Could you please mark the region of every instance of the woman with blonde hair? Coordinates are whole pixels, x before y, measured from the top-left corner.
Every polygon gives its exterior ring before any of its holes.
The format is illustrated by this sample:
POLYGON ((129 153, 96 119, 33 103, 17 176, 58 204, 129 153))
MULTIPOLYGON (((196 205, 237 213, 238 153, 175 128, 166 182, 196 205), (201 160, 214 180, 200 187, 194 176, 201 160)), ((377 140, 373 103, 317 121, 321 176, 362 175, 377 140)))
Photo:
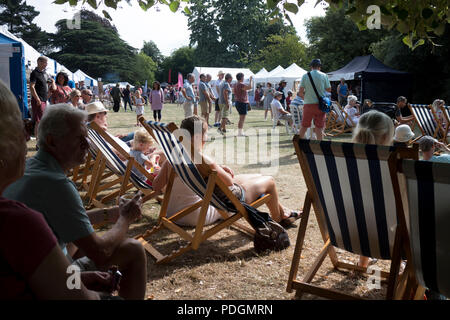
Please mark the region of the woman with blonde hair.
POLYGON ((349 95, 347 99, 347 104, 344 108, 345 112, 347 113, 350 118, 351 119, 347 119, 347 125, 352 126, 356 126, 358 122, 360 117, 360 113, 358 109, 357 101, 357 97, 353 95, 349 95))
POLYGON ((436 117, 442 126, 444 130, 448 127, 447 119, 446 118, 443 113, 443 111, 444 110, 440 109, 445 107, 445 101, 440 99, 436 99, 432 104, 432 108, 436 116, 436 117))
MULTIPOLYGON (((393 121, 386 114, 376 111, 370 111, 363 114, 359 119, 357 126, 353 133, 353 138, 351 142, 365 144, 373 144, 390 146, 393 143, 394 129, 393 121)), ((376 259, 370 261, 368 257, 361 256, 358 265, 362 267, 367 268, 369 264, 376 262, 376 259)))

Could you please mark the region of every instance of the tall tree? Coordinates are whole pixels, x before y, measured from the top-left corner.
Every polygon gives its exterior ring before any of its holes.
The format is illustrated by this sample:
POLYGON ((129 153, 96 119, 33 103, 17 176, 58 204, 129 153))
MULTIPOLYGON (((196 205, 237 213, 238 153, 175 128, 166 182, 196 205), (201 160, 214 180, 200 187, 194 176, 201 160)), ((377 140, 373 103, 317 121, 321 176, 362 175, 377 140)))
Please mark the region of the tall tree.
POLYGON ((19 38, 21 38, 37 50, 45 54, 52 50, 48 40, 49 38, 49 34, 36 25, 33 21, 39 14, 34 7, 26 4, 24 0, 0 0, 0 24, 8 25, 8 30, 19 38))
POLYGON ((310 19, 305 23, 307 31, 307 35, 308 39, 311 44, 308 49, 308 55, 312 57, 321 59, 323 65, 322 69, 326 71, 333 71, 343 66, 357 56, 370 54, 370 45, 380 40, 387 34, 387 30, 367 30, 359 31, 357 27, 345 14, 346 9, 342 8, 338 10, 327 10, 325 17, 315 17, 310 19))
POLYGON ((152 58, 153 62, 159 64, 161 63, 163 59, 163 55, 161 53, 159 49, 154 41, 150 40, 151 41, 144 41, 144 44, 142 50, 141 48, 141 52, 142 52, 151 58, 152 58))
POLYGON ((191 14, 188 15, 188 24, 191 31, 190 44, 196 47, 196 60, 204 66, 212 66, 223 65, 239 67, 252 62, 256 53, 265 46, 267 37, 273 34, 282 34, 291 33, 295 34, 295 30, 291 27, 285 26, 281 20, 270 24, 269 12, 265 6, 263 0, 191 0, 192 4, 190 8, 191 14))
POLYGON ((133 65, 132 64, 133 74, 131 75, 130 82, 138 86, 144 84, 146 80, 151 84, 155 79, 155 73, 157 70, 157 64, 153 61, 151 57, 147 56, 145 53, 141 52, 135 56, 135 61, 133 65))
POLYGON ((277 35, 272 35, 267 38, 267 44, 259 53, 250 67, 253 70, 257 72, 264 66, 268 71, 273 69, 280 65, 285 68, 294 63, 304 68, 308 65, 308 60, 306 52, 306 45, 300 41, 299 36, 288 34, 283 36, 277 35))
POLYGON ((61 20, 56 23, 57 31, 53 40, 54 46, 60 50, 49 55, 72 70, 81 69, 88 74, 94 77, 101 77, 108 81, 126 80, 130 81, 135 78, 133 65, 136 61, 135 56, 137 51, 122 40, 119 36, 115 27, 111 25, 109 21, 98 16, 93 12, 82 10, 80 28, 68 28, 65 20, 61 20))
POLYGON ((162 73, 160 81, 168 81, 169 75, 169 71, 171 75, 171 82, 174 83, 177 81, 178 72, 182 73, 184 78, 188 73, 193 72, 194 66, 194 61, 195 49, 186 46, 175 50, 169 57, 165 58, 162 64, 162 73))

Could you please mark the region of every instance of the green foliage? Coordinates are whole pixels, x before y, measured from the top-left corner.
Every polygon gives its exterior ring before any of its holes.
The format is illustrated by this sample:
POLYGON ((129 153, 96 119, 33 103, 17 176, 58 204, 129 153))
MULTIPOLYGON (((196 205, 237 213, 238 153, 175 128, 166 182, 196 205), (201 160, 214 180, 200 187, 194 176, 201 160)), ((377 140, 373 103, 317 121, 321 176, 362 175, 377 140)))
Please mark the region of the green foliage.
POLYGON ((412 73, 414 78, 413 96, 407 98, 414 103, 419 103, 430 104, 437 98, 444 99, 448 105, 450 101, 450 62, 448 58, 450 55, 450 26, 447 26, 443 36, 438 39, 432 39, 435 43, 428 42, 411 52, 402 42, 403 35, 394 30, 385 38, 371 46, 374 56, 375 56, 389 66, 396 69, 412 73))
POLYGON ((133 67, 136 63, 135 50, 119 37, 116 28, 111 25, 109 21, 98 16, 92 12, 83 10, 81 13, 81 29, 68 29, 65 20, 61 20, 56 23, 57 31, 53 39, 53 45, 60 50, 49 55, 54 59, 65 65, 69 69, 74 71, 80 69, 95 78, 100 77, 108 81, 130 81, 137 78, 136 71, 133 67))
POLYGON ((150 40, 151 41, 144 41, 144 44, 142 50, 141 48, 141 52, 145 53, 147 56, 151 57, 154 62, 158 64, 160 64, 161 63, 163 59, 163 55, 161 53, 159 49, 154 41, 150 40))
POLYGON ((145 79, 151 84, 155 79, 155 73, 157 70, 157 64, 153 61, 151 57, 142 52, 135 56, 135 61, 133 65, 133 74, 131 78, 131 83, 145 83, 145 79))
POLYGON ((325 17, 315 17, 310 19, 305 23, 307 30, 307 36, 311 44, 308 49, 308 55, 312 58, 320 58, 322 61, 322 70, 329 72, 340 68, 350 61, 356 56, 366 55, 370 54, 370 45, 380 40, 387 34, 387 30, 367 30, 359 31, 357 27, 345 14, 346 8, 343 7, 337 10, 327 10, 325 17))
MULTIPOLYGON (((412 1, 404 0, 324 0, 333 8, 341 8, 348 5, 347 13, 355 24, 362 30, 366 28, 366 23, 372 14, 367 12, 368 6, 373 5, 379 6, 381 13, 381 22, 384 28, 388 30, 396 29, 405 36, 409 36, 410 40, 403 41, 411 48, 420 45, 426 41, 419 41, 422 39, 432 43, 433 36, 442 36, 445 30, 446 24, 450 23, 450 6, 448 0, 416 0, 412 1)), ((299 0, 295 3, 287 0, 266 0, 259 7, 270 9, 275 16, 282 12, 287 20, 291 22, 286 12, 297 13, 305 1, 299 0)), ((172 0, 169 2, 165 0, 160 0, 161 3, 169 6, 171 10, 175 12, 182 8, 186 14, 191 14, 192 8, 198 5, 199 0, 172 0), (194 5, 188 8, 187 4, 194 5)), ((156 2, 155 0, 138 0, 141 7, 145 10, 153 6, 156 2)), ((55 0, 54 4, 63 4, 69 2, 72 6, 81 2, 85 3, 86 0, 55 0)), ((117 9, 117 4, 124 0, 104 0, 105 5, 113 9, 117 9)), ((97 2, 93 0, 88 0, 88 4, 95 8, 97 2)), ((110 20, 112 20, 108 13, 104 11, 105 16, 110 20)), ((272 19, 277 22, 280 18, 272 16, 272 19)), ((317 0, 316 5, 322 1, 322 0, 317 0)), ((238 2, 244 3, 247 1, 243 0, 238 2)), ((230 1, 224 0, 223 3, 227 3, 230 1)))
POLYGON ((270 23, 269 11, 264 5, 264 0, 191 0, 190 10, 192 14, 188 15, 188 24, 191 31, 190 40, 191 46, 196 46, 196 63, 206 66, 226 65, 232 67, 239 67, 252 62, 257 54, 266 44, 267 37, 273 34, 295 34, 295 30, 291 27, 285 26, 281 20, 275 23, 270 23))
POLYGON ((194 57, 196 53, 195 49, 190 47, 184 46, 172 52, 172 53, 169 57, 165 58, 161 65, 161 74, 157 77, 161 81, 168 81, 168 77, 169 69, 171 72, 171 82, 173 83, 177 82, 177 78, 178 72, 182 73, 184 77, 194 69, 194 57))
POLYGON ((48 42, 49 34, 36 25, 33 21, 39 14, 39 12, 35 10, 33 6, 27 5, 24 0, 2 0, 0 3, 0 25, 7 25, 9 31, 18 37, 24 39, 29 44, 37 50, 44 53, 47 53, 52 49, 48 42))
POLYGON ((258 71, 264 66, 268 71, 273 69, 280 65, 285 68, 294 63, 304 68, 306 68, 309 62, 306 53, 306 48, 305 44, 301 42, 297 35, 288 34, 283 36, 279 35, 272 35, 268 37, 267 42, 268 43, 260 52, 251 66, 251 69, 258 71))

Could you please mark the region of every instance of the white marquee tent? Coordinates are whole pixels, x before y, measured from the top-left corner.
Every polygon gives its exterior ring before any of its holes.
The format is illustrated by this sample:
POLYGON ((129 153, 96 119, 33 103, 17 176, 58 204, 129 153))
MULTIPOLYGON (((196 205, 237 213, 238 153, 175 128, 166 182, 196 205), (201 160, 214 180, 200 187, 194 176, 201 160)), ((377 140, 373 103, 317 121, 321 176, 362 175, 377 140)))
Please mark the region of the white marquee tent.
POLYGON ((73 75, 73 81, 77 82, 82 81, 84 81, 85 85, 91 87, 98 86, 98 81, 94 79, 95 78, 89 76, 79 69, 73 75))
POLYGON ((297 65, 298 64, 292 63, 289 67, 282 71, 276 73, 271 76, 271 80, 273 84, 274 83, 278 84, 281 80, 286 80, 287 84, 285 88, 286 90, 290 90, 297 91, 297 86, 299 82, 300 82, 303 75, 307 73, 307 71, 297 65))
POLYGON ((236 79, 236 74, 240 72, 244 73, 244 82, 247 82, 251 75, 254 79, 255 78, 255 74, 249 69, 245 68, 235 68, 213 67, 195 67, 192 73, 194 74, 195 78, 195 83, 198 83, 200 74, 204 73, 206 76, 206 74, 210 74, 212 78, 212 80, 217 80, 219 71, 223 71, 225 74, 230 73, 233 77, 233 83, 236 79))

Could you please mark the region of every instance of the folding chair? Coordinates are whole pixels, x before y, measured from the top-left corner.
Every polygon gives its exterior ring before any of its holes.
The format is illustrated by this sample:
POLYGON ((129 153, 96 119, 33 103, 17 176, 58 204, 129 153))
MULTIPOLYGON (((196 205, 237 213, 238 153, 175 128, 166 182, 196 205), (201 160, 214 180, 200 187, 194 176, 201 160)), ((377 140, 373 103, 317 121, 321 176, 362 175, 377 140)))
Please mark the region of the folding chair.
POLYGON ((442 140, 443 136, 442 136, 438 125, 435 120, 432 109, 430 105, 412 104, 408 104, 409 109, 414 117, 416 123, 420 130, 422 135, 413 140, 413 142, 417 141, 422 137, 426 135, 442 140))
MULTIPOLYGON (((450 232, 450 164, 424 161, 403 160, 398 167, 399 172, 403 172, 406 178, 407 194, 409 205, 409 227, 414 265, 415 276, 422 287, 444 295, 450 298, 450 232)), ((418 290, 415 298, 423 299, 423 291, 418 290)))
MULTIPOLYGON (((237 222, 242 218, 248 221, 247 211, 217 175, 216 171, 211 169, 201 158, 201 164, 195 164, 191 161, 190 152, 186 151, 183 145, 173 133, 178 129, 174 123, 166 124, 155 122, 146 122, 142 116, 140 121, 144 127, 155 136, 156 140, 162 148, 166 157, 173 169, 169 179, 161 208, 157 226, 136 237, 142 243, 144 247, 156 260, 157 264, 165 263, 190 250, 197 250, 203 242, 223 229, 233 225, 247 233, 254 234, 254 230, 237 222), (196 194, 202 199, 198 202, 180 211, 168 218, 167 210, 175 174, 196 194), (170 254, 164 255, 148 242, 148 238, 165 228, 177 234, 188 243, 184 246, 181 246, 170 254), (191 233, 187 232, 176 224, 177 220, 193 212, 199 208, 201 210, 195 230, 191 233), (209 205, 215 206, 224 219, 209 229, 205 229, 205 219, 209 205), (217 197, 216 193, 217 189, 221 190, 234 207, 229 206, 217 197)), ((268 202, 272 196, 268 193, 251 204, 254 207, 258 207, 268 202)))
POLYGON ((332 110, 328 116, 325 132, 326 135, 334 137, 347 132, 352 132, 355 125, 346 111, 342 108, 338 102, 332 100, 332 110), (350 122, 351 126, 348 125, 350 122))
POLYGON ((273 106, 271 106, 272 110, 273 118, 273 124, 272 129, 275 129, 278 123, 278 121, 284 121, 285 126, 286 130, 286 133, 290 134, 288 133, 290 132, 289 127, 288 120, 284 120, 279 118, 279 114, 277 108, 273 106))
POLYGON ((91 197, 91 203, 98 207, 104 207, 107 202, 117 197, 117 204, 121 195, 133 187, 133 186, 144 193, 143 202, 156 197, 157 194, 150 185, 131 170, 134 168, 144 175, 146 180, 153 181, 153 176, 143 167, 125 150, 101 128, 95 122, 91 122, 88 131, 88 135, 96 153, 96 163, 94 171, 92 175, 92 195, 98 194, 100 180, 106 166, 115 174, 117 175, 118 179, 111 182, 108 184, 120 184, 120 189, 104 197, 99 201, 91 197), (114 148, 126 161, 126 163, 120 159, 118 155, 111 149, 114 148))
POLYGON ((381 271, 381 277, 388 280, 387 299, 393 299, 400 265, 401 249, 407 252, 409 247, 405 236, 406 230, 401 201, 396 201, 395 193, 399 193, 397 176, 387 164, 395 162, 400 151, 403 157, 417 158, 417 148, 404 148, 325 141, 313 141, 300 139, 295 135, 294 142, 297 155, 308 190, 306 195, 301 223, 299 229, 288 281, 287 291, 296 290, 296 296, 300 298, 304 292, 334 299, 358 299, 355 296, 310 284, 328 254, 335 269, 346 269, 366 273, 366 268, 339 261, 334 247, 336 247, 352 253, 374 258, 391 260, 390 273, 381 271), (296 279, 310 212, 312 204, 324 243, 322 249, 302 281, 296 279))

